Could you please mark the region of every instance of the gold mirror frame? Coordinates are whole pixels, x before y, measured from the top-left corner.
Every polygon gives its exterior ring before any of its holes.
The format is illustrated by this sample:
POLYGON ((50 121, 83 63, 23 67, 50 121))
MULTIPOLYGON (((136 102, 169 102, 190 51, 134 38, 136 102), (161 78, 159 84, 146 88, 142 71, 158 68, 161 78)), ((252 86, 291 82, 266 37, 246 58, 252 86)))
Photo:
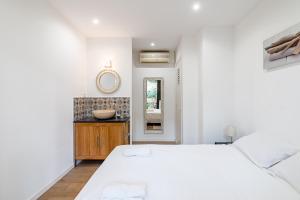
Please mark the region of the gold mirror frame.
POLYGON ((121 79, 119 75, 116 71, 110 69, 107 69, 100 71, 101 72, 97 75, 96 80, 96 84, 99 91, 106 94, 111 94, 117 91, 120 87, 121 83, 121 79), (115 80, 114 85, 111 89, 107 89, 102 87, 100 82, 101 78, 106 74, 112 74, 114 76, 115 80))

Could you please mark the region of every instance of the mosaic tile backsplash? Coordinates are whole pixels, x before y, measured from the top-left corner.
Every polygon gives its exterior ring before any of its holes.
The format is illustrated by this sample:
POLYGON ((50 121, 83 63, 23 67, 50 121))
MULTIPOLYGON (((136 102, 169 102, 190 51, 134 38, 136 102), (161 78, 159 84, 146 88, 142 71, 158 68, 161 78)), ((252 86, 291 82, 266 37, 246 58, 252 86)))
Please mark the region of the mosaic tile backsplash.
POLYGON ((121 111, 121 113, 127 115, 125 116, 130 116, 130 98, 128 97, 80 97, 78 98, 74 98, 74 120, 80 120, 84 118, 86 118, 93 117, 92 112, 93 110, 97 110, 114 109, 118 111, 121 111))

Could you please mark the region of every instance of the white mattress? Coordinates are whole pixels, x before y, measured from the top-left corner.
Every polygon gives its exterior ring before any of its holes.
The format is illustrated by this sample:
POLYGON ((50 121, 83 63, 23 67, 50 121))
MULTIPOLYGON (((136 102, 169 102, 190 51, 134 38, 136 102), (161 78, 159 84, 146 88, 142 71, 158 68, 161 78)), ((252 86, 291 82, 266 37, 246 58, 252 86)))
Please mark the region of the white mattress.
POLYGON ((245 156, 232 146, 214 145, 181 145, 177 146, 155 145, 146 145, 152 149, 152 153, 151 157, 124 157, 121 152, 129 146, 117 147, 109 156, 88 182, 76 198, 78 200, 89 200, 100 199, 102 189, 108 184, 116 182, 139 183, 145 183, 147 186, 147 196, 146 200, 300 200, 300 194, 285 182, 277 177, 272 176, 265 170, 260 169, 245 157, 245 156))

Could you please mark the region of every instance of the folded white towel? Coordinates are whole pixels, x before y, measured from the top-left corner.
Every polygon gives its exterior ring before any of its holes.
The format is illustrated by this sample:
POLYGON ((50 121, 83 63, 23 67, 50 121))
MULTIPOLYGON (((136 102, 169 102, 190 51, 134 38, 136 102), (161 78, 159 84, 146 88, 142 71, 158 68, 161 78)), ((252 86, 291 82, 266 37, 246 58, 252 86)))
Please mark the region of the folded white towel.
POLYGON ((127 157, 132 157, 137 156, 142 157, 146 157, 151 155, 151 149, 147 148, 137 147, 130 147, 132 148, 128 148, 123 151, 123 155, 127 157))
POLYGON ((119 183, 115 183, 105 187, 102 192, 102 195, 101 200, 142 200, 145 198, 146 194, 146 185, 144 184, 129 184, 119 183))

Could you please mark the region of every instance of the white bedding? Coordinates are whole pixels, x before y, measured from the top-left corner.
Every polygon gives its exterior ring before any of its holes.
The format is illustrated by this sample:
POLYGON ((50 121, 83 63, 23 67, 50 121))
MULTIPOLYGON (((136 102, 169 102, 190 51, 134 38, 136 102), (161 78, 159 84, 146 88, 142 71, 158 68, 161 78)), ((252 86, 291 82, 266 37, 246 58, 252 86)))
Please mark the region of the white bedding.
POLYGON ((127 146, 117 147, 109 156, 88 182, 76 198, 78 200, 89 200, 100 199, 102 189, 107 185, 115 182, 134 183, 145 183, 147 186, 147 195, 146 200, 300 200, 300 194, 295 191, 292 187, 281 179, 270 175, 267 171, 259 168, 246 158, 245 156, 232 146, 218 145, 172 145, 168 146, 164 145, 143 145, 152 149, 152 155, 149 157, 126 157, 121 154, 127 146))

